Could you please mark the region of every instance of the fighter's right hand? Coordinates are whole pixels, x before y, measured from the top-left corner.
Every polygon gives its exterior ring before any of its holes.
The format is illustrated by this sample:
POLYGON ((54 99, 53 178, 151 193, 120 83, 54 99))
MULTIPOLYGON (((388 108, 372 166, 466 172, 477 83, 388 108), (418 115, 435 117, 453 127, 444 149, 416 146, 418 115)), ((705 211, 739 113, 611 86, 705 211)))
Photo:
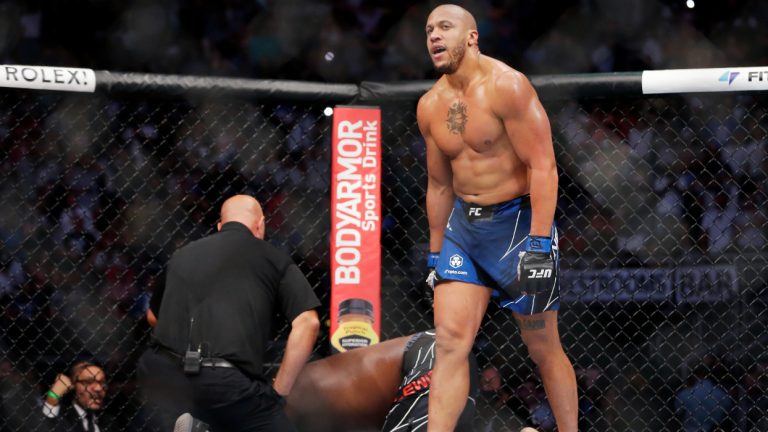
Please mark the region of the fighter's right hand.
POLYGON ((436 267, 439 257, 439 252, 430 252, 428 256, 427 263, 427 271, 428 275, 425 281, 428 288, 425 291, 427 297, 431 304, 434 302, 434 291, 435 283, 437 279, 436 267))
POLYGON ((547 237, 533 236, 528 235, 525 245, 524 250, 520 252, 517 270, 517 277, 520 284, 520 289, 523 294, 534 295, 551 288, 553 283, 557 277, 557 268, 555 264, 552 252, 552 243, 551 239, 547 237))

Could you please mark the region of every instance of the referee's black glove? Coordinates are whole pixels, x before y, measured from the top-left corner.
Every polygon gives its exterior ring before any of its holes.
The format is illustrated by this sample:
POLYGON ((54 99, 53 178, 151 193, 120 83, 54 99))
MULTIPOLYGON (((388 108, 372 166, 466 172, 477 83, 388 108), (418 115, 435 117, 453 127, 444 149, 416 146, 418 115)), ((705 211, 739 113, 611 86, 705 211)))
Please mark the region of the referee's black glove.
POLYGON ((522 294, 532 295, 552 289, 556 276, 556 271, 552 249, 552 242, 550 237, 532 236, 528 235, 523 251, 520 252, 517 271, 518 280, 522 294))

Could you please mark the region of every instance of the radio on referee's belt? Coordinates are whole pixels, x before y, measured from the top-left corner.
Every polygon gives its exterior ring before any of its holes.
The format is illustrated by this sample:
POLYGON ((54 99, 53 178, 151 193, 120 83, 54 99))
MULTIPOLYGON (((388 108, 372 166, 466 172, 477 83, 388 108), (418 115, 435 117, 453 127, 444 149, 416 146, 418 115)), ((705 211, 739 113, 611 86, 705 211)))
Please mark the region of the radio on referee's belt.
POLYGON ((188 375, 195 375, 199 374, 201 368, 202 360, 201 352, 198 348, 198 350, 187 350, 184 356, 182 361, 184 373, 188 375))
POLYGON ((184 373, 188 375, 195 375, 199 374, 202 367, 215 368, 235 368, 236 366, 230 362, 222 358, 206 357, 202 357, 200 350, 189 350, 184 355, 182 364, 184 373))
MULTIPOLYGON (((202 346, 208 343, 199 344, 196 350, 192 348, 192 343, 190 339, 186 352, 182 357, 183 372, 187 375, 195 375, 199 374, 202 367, 217 368, 236 368, 233 364, 226 360, 221 358, 209 357, 202 357, 202 346)), ((189 333, 191 339, 192 330, 194 322, 194 318, 190 318, 190 329, 189 333)))

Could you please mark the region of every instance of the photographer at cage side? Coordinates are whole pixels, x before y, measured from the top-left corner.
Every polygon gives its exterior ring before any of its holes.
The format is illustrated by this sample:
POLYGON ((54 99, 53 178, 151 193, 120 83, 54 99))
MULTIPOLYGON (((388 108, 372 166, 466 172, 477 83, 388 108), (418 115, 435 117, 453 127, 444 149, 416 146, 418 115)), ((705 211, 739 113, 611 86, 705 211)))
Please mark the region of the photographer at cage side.
POLYGON ((259 202, 251 196, 237 195, 226 200, 222 206, 218 232, 184 246, 175 253, 167 266, 165 286, 153 336, 153 344, 141 357, 138 370, 142 391, 159 417, 159 428, 171 430, 177 417, 184 413, 190 413, 220 431, 291 431, 295 429, 284 413, 285 396, 289 394, 299 373, 309 358, 317 338, 319 322, 315 309, 320 303, 307 280, 288 255, 264 241, 265 219, 259 202), (263 362, 272 322, 277 310, 287 319, 291 327, 281 365, 272 384, 264 377, 263 362))

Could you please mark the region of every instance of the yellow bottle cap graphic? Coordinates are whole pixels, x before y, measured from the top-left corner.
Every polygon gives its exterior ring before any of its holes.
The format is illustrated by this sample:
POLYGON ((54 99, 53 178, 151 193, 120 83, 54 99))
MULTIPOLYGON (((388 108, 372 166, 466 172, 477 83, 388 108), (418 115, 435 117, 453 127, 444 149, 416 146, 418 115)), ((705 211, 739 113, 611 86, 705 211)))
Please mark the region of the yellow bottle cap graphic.
POLYGON ((339 308, 338 323, 338 327, 331 338, 331 344, 334 349, 339 352, 344 352, 353 349, 372 345, 379 342, 379 337, 374 330, 373 325, 374 320, 373 307, 369 301, 362 299, 348 299, 341 302, 339 308))

